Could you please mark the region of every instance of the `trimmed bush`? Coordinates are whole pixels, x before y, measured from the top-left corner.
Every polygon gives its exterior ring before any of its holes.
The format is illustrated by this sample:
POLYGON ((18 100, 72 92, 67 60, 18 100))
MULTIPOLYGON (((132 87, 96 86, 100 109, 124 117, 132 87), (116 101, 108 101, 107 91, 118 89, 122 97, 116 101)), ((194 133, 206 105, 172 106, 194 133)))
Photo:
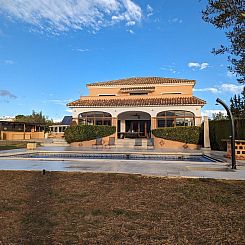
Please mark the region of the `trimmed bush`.
POLYGON ((116 127, 114 126, 104 126, 84 125, 78 125, 76 126, 72 126, 66 129, 64 134, 65 138, 65 140, 69 143, 75 142, 79 142, 91 140, 98 138, 100 138, 112 135, 113 134, 116 132, 116 127))
POLYGON ((190 127, 172 127, 160 128, 152 130, 152 132, 155 137, 162 138, 168 140, 176 141, 186 143, 193 144, 197 144, 202 145, 202 131, 203 131, 202 127, 192 126, 188 126, 190 127))
MULTIPOLYGON (((228 120, 212 120, 214 121, 209 121, 210 137, 211 149, 213 150, 217 150, 226 151, 226 142, 222 141, 222 139, 229 139, 229 138, 231 134, 230 125, 230 121, 228 120)), ((235 138, 238 139, 245 139, 245 119, 236 119, 235 122, 235 138)))

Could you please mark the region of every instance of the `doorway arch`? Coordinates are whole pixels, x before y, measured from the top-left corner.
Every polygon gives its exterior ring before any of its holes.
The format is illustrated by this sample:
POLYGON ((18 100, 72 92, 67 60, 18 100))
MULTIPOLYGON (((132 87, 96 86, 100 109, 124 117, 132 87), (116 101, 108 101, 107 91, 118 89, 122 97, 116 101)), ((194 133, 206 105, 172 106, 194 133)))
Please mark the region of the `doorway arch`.
POLYGON ((119 114, 117 118, 118 119, 118 123, 117 128, 118 138, 138 138, 140 137, 145 138, 150 137, 151 133, 151 115, 148 113, 141 111, 127 111, 119 114))

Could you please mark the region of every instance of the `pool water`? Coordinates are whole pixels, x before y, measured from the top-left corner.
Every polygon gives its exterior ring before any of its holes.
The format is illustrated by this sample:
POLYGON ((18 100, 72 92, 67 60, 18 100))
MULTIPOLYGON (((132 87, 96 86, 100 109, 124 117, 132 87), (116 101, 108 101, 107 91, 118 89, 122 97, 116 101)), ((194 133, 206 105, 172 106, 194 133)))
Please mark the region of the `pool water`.
POLYGON ((171 155, 159 155, 161 154, 155 155, 151 154, 119 153, 109 154, 111 153, 63 153, 65 152, 60 153, 54 152, 56 153, 47 152, 49 153, 40 152, 37 152, 33 153, 26 153, 7 156, 11 158, 12 158, 39 159, 58 159, 56 160, 63 159, 81 159, 79 160, 86 159, 105 159, 128 160, 152 160, 167 161, 181 161, 204 162, 215 162, 215 160, 208 157, 204 155, 183 155, 179 154, 171 155))

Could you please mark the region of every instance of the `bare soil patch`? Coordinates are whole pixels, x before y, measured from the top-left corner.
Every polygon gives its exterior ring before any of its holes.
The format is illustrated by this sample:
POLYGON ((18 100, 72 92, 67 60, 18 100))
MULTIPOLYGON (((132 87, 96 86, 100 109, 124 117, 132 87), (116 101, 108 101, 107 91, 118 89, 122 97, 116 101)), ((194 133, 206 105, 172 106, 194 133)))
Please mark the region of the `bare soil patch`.
POLYGON ((48 172, 43 176, 42 172, 18 171, 0 171, 0 244, 133 244, 245 244, 245 181, 226 181, 206 179, 178 179, 145 177, 138 175, 78 173, 56 172, 48 172))

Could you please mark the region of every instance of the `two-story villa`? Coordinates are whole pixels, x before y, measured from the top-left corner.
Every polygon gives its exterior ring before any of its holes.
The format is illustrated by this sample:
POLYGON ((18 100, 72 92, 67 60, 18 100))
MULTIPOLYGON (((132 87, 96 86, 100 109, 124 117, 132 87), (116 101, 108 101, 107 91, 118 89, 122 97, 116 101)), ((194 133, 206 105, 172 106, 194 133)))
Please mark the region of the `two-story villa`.
POLYGON ((114 125, 117 129, 117 133, 116 137, 121 138, 125 137, 127 132, 131 132, 137 137, 150 137, 151 130, 160 127, 197 126, 201 125, 201 109, 206 102, 194 96, 193 95, 193 88, 195 84, 195 80, 169 78, 151 77, 139 77, 137 78, 131 78, 102 82, 97 82, 86 85, 89 91, 89 96, 82 96, 77 100, 68 104, 72 111, 73 123, 79 124, 100 125, 114 125))

